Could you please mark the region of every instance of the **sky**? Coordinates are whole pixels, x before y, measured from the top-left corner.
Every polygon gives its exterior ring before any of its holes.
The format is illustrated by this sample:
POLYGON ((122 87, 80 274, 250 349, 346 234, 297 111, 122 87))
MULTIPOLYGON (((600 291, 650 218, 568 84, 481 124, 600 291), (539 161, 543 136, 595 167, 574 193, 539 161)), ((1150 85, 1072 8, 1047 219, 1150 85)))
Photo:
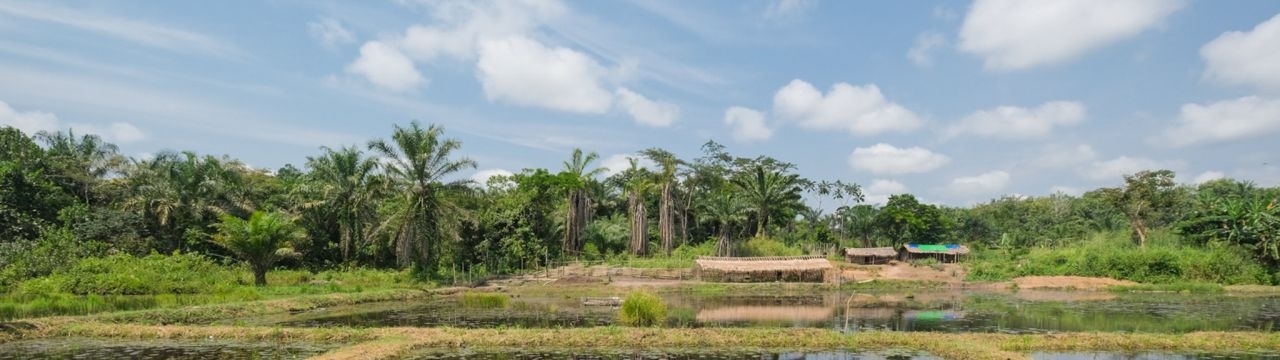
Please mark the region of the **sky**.
POLYGON ((601 154, 601 165, 620 172, 635 151, 658 146, 687 159, 699 156, 701 144, 714 139, 739 156, 767 155, 796 164, 805 178, 859 183, 871 203, 881 203, 891 194, 911 192, 927 202, 963 206, 1006 195, 1073 194, 1122 183, 1122 175, 1146 169, 1172 169, 1186 185, 1226 177, 1272 186, 1280 183, 1280 1, 1091 0, 859 1, 783 0, 709 1, 447 1, 425 0, 359 1, 293 0, 192 2, 0 0, 0 123, 31 132, 67 129, 98 134, 128 155, 143 159, 163 149, 234 156, 257 169, 303 164, 322 147, 361 146, 415 120, 444 127, 447 136, 463 141, 462 153, 479 163, 472 179, 537 167, 559 169, 575 147, 601 154))

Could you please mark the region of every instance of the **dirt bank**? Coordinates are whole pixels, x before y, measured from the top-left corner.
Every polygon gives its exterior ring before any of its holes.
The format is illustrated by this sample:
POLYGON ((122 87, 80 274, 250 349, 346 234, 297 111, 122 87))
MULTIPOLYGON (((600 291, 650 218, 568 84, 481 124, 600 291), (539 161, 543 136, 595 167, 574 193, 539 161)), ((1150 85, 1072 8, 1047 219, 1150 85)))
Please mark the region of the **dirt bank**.
POLYGON ((1012 279, 1019 289, 1051 288, 1060 289, 1093 290, 1104 290, 1111 286, 1137 285, 1136 282, 1106 278, 1101 278, 1074 276, 1030 276, 1012 279))

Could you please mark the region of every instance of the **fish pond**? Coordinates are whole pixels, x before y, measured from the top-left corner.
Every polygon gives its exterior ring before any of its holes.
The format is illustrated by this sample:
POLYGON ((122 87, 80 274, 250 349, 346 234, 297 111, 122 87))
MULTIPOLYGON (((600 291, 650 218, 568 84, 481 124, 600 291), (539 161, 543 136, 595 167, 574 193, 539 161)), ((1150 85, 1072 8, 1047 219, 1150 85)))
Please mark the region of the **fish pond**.
MULTIPOLYGON (((1280 296, 1241 296, 1217 294, 1124 293, 1023 290, 1018 292, 936 290, 907 293, 861 293, 839 292, 765 295, 732 293, 702 294, 679 292, 659 293, 668 308, 667 327, 789 327, 822 328, 846 332, 874 330, 905 331, 1010 333, 1087 332, 1130 332, 1181 333, 1199 331, 1273 331, 1280 321, 1280 296)), ((523 294, 498 303, 474 305, 453 296, 407 302, 385 302, 333 308, 265 318, 227 320, 231 323, 305 327, 386 327, 391 326, 485 328, 561 328, 617 325, 618 309, 612 306, 592 306, 593 301, 579 297, 523 294)))
POLYGON ((206 341, 132 341, 113 339, 59 338, 49 338, 5 343, 0 343, 0 360, 83 359, 130 359, 153 360, 218 359, 234 360, 265 359, 303 359, 320 354, 336 347, 328 345, 283 345, 272 343, 245 343, 210 340, 206 341))

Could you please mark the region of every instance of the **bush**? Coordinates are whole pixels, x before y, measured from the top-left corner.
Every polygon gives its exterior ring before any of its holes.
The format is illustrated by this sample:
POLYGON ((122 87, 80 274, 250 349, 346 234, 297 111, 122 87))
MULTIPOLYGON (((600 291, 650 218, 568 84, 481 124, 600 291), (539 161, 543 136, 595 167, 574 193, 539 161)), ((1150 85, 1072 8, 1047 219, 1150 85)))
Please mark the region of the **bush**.
POLYGON ((779 241, 765 237, 754 237, 745 243, 741 249, 742 256, 798 256, 803 254, 803 251, 797 248, 791 247, 779 241))
POLYGON ((716 240, 712 239, 707 240, 698 245, 682 244, 673 250, 671 257, 678 259, 695 259, 700 256, 711 256, 715 255, 716 245, 716 240))
POLYGON ((619 316, 619 319, 622 324, 632 326, 659 326, 665 322, 667 315, 667 309, 660 298, 652 293, 641 291, 635 291, 627 295, 622 304, 619 316))
POLYGON ((22 281, 50 274, 57 270, 65 269, 83 258, 100 256, 106 253, 106 245, 96 242, 80 242, 68 229, 59 229, 44 232, 38 239, 8 243, 0 243, 0 289, 11 289, 22 281))
POLYGON ((468 292, 461 295, 459 299, 460 305, 467 308, 481 308, 485 309, 506 308, 509 303, 509 297, 503 294, 489 293, 478 293, 468 292))
POLYGON ((119 254, 101 258, 86 258, 69 267, 46 277, 29 280, 18 285, 18 292, 26 295, 65 293, 80 295, 132 295, 187 294, 229 292, 239 283, 239 275, 231 269, 217 264, 199 254, 178 254, 170 256, 154 254, 139 258, 129 255, 119 254))

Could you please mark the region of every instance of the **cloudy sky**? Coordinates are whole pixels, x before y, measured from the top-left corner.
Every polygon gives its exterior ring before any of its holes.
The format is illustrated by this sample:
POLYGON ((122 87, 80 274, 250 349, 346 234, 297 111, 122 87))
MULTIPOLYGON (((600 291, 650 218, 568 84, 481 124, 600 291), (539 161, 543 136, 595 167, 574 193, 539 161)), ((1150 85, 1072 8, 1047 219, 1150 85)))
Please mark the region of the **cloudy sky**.
POLYGON ((747 1, 385 1, 69 2, 0 0, 0 122, 29 132, 69 128, 97 133, 138 158, 165 148, 231 155, 259 168, 302 163, 321 146, 359 145, 411 120, 441 124, 480 165, 477 177, 530 167, 558 168, 574 146, 598 152, 609 166, 624 166, 627 153, 658 146, 686 157, 697 156, 701 144, 712 138, 739 155, 766 154, 798 164, 804 177, 859 182, 873 201, 892 193, 911 192, 929 201, 963 206, 1005 194, 1075 193, 1120 182, 1120 175, 1147 168, 1172 168, 1186 184, 1225 176, 1275 186, 1280 177, 1280 2, 1266 0, 1216 1, 1147 0, 941 1, 879 2, 799 0, 747 1))

